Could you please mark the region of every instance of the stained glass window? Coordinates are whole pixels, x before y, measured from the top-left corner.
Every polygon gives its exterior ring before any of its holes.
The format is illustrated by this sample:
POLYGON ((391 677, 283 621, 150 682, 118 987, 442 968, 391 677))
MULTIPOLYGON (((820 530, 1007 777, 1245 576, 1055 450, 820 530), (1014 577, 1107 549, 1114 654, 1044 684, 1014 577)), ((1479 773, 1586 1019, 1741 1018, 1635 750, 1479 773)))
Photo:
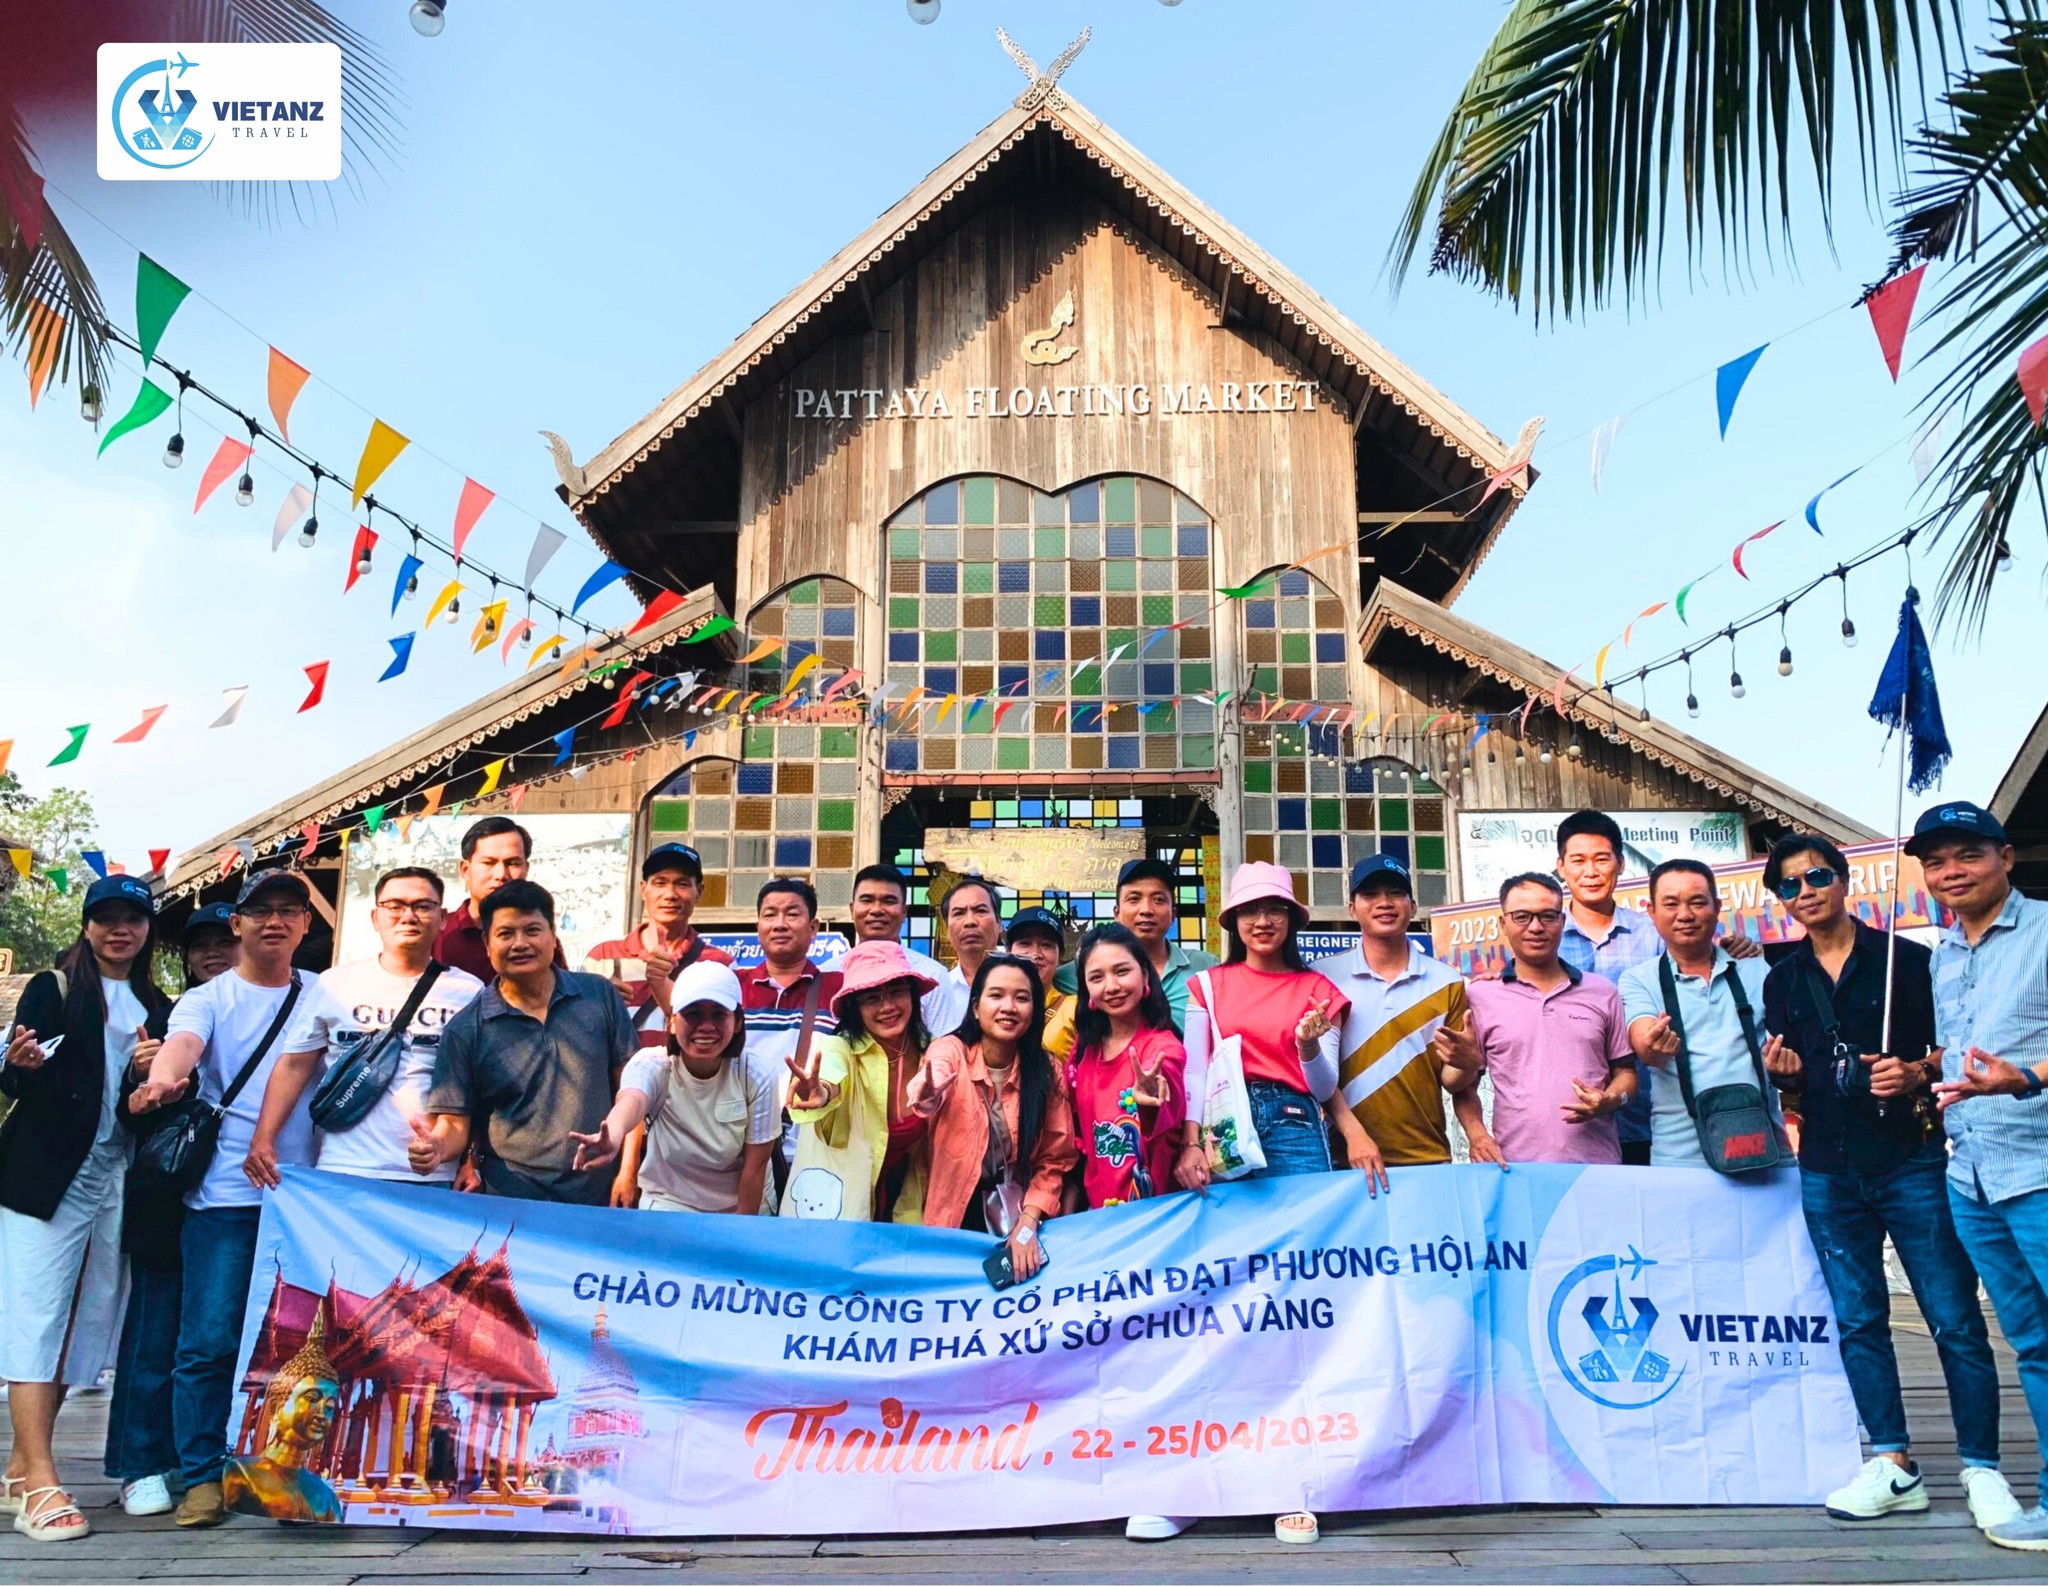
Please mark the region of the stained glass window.
POLYGON ((1198 506, 1158 481, 1122 476, 1094 480, 1053 495, 995 476, 973 476, 937 485, 899 511, 886 528, 888 677, 897 699, 957 697, 948 710, 900 710, 889 718, 884 769, 895 773, 1123 771, 1209 769, 1215 765, 1214 709, 1189 697, 1215 691, 1210 629, 1210 523, 1198 506), (1181 620, 1191 627, 1161 633, 1181 620))

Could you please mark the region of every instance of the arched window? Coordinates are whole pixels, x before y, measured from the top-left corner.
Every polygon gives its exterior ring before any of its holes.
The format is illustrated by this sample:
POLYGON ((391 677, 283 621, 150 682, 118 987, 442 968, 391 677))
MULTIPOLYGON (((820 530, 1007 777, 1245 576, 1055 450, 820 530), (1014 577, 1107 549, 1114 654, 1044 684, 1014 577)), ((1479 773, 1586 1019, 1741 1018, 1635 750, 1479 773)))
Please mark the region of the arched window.
POLYGON ((1209 623, 1211 526, 1202 508, 1161 482, 1126 475, 1092 480, 1052 494, 997 476, 977 475, 933 485, 887 524, 888 678, 896 701, 955 698, 950 709, 898 710, 888 718, 885 769, 897 773, 1207 770, 1215 765, 1214 708, 1191 698, 1215 690, 1209 623))

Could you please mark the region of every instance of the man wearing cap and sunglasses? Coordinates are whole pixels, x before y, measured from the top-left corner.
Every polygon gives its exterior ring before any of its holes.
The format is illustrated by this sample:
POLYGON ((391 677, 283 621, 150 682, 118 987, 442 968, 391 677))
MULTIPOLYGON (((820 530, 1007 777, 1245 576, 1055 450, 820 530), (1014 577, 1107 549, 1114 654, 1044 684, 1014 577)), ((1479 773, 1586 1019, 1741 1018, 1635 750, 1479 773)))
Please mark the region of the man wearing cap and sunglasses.
POLYGON ((665 1047, 675 976, 694 962, 732 964, 731 956, 702 937, 691 922, 703 888, 703 867, 698 851, 683 842, 667 842, 654 847, 642 862, 640 892, 643 922, 622 938, 597 944, 587 954, 585 971, 609 975, 625 997, 642 1047, 665 1047))
MULTIPOLYGON (((1178 881, 1174 868, 1162 859, 1147 857, 1129 861, 1118 872, 1115 919, 1135 934, 1158 972, 1168 999, 1177 1033, 1184 1032, 1190 980, 1202 971, 1218 967, 1218 959, 1204 950, 1184 948, 1173 937, 1177 916, 1175 898, 1178 881)), ((1063 964, 1054 980, 1059 991, 1073 995, 1079 988, 1074 964, 1063 964)))
POLYGON ((1925 1126, 1932 1083, 1939 1073, 1929 950, 1856 920, 1848 910, 1849 863, 1834 843, 1796 832, 1773 846, 1762 880, 1805 934, 1764 980, 1764 1026, 1787 1043, 1771 1077, 1781 1091, 1799 1100, 1801 1189, 1805 1217, 1838 1318, 1843 1364, 1875 1457, 1825 1503, 1837 1518, 1861 1519, 1928 1508, 1927 1488, 1910 1456, 1907 1421, 1891 1335, 1884 1244, 1890 1237, 1935 1340, 1947 1381, 1966 1498, 1980 1528, 2014 1519, 2021 1513, 1998 1467, 1999 1388, 1973 1267, 1956 1234, 1944 1184, 1947 1154, 1939 1132, 1925 1126), (1884 1035, 1887 947, 1895 955, 1890 1040, 1884 1035))
MULTIPOLYGON (((2018 1362, 2018 1373, 2039 1440, 2048 1448, 2048 1095, 2048 904, 2024 896, 2010 883, 2015 852, 1999 819, 1977 805, 1956 800, 1924 811, 1904 849, 1921 860, 1927 891, 1955 915, 1933 950, 1931 969, 1944 1078, 1935 1088, 1950 1146, 1946 1183, 1956 1231, 1975 1265, 2018 1362)), ((2017 1518, 1987 1527, 1987 1538, 2001 1547, 2048 1552, 2048 1470, 2044 1470, 2035 1506, 2017 1518)))

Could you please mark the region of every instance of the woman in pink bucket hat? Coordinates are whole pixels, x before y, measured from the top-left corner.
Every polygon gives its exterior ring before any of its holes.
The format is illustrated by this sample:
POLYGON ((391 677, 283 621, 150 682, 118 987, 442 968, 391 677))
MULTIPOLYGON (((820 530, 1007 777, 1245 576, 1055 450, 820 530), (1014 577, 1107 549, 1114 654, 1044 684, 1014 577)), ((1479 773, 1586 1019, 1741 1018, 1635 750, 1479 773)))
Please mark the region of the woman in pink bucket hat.
POLYGON ((897 941, 864 941, 840 961, 842 984, 832 1001, 837 1033, 817 1040, 801 1068, 792 1058, 788 1104, 800 1135, 780 1210, 784 1216, 916 1222, 922 1205, 927 1120, 904 1103, 906 1088, 919 1070, 931 1036, 924 1026, 920 1003, 937 983, 917 968, 897 941))

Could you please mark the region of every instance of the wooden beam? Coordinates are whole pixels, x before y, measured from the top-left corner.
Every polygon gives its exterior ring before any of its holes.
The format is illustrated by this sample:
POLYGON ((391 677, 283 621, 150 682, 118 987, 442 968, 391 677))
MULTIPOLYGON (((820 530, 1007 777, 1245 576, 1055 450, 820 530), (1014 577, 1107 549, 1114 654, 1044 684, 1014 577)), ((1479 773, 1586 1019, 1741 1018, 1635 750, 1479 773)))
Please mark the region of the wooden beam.
POLYGON ((739 523, 731 520, 711 520, 669 519, 655 521, 644 526, 657 532, 692 535, 736 536, 739 532, 739 523))
POLYGON ((1439 509, 1429 509, 1411 512, 1395 511, 1363 511, 1358 513, 1357 520, 1360 525, 1372 525, 1383 526, 1403 521, 1421 523, 1451 523, 1464 521, 1464 515, 1455 511, 1439 509))

